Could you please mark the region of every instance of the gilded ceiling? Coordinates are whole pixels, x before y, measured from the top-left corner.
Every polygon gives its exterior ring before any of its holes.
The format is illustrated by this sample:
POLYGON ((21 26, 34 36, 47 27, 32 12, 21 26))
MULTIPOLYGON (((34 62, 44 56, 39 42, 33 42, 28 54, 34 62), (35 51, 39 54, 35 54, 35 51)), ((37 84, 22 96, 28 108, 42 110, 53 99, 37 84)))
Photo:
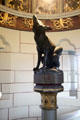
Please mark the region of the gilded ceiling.
POLYGON ((27 13, 31 13, 44 14, 53 14, 63 12, 68 12, 74 10, 80 9, 80 0, 0 0, 0 4, 4 5, 8 7, 19 11, 23 11, 27 13))
POLYGON ((32 22, 32 17, 28 17, 29 14, 31 14, 33 15, 34 13, 38 15, 42 15, 46 16, 45 18, 41 19, 44 24, 50 26, 52 29, 52 31, 63 31, 67 30, 80 29, 80 13, 79 13, 74 16, 74 12, 74 11, 79 10, 80 10, 80 0, 0 0, 0 4, 2 5, 0 9, 0 25, 1 27, 5 27, 14 29, 23 30, 31 31, 32 30, 33 20, 32 22), (54 18, 53 16, 53 18, 47 17, 49 15, 54 16, 52 15, 56 16, 55 15, 57 16, 57 14, 60 15, 64 14, 64 17, 54 18), (21 12, 21 14, 26 14, 27 17, 17 15, 21 12), (68 12, 72 12, 69 16, 65 17, 66 16, 68 12), (13 15, 12 10, 15 11, 16 14, 14 14, 13 15), (17 11, 20 11, 18 13, 17 13, 17 11), (73 14, 72 17, 71 14, 72 14, 73 14), (6 12, 5 10, 6 8, 6 12))

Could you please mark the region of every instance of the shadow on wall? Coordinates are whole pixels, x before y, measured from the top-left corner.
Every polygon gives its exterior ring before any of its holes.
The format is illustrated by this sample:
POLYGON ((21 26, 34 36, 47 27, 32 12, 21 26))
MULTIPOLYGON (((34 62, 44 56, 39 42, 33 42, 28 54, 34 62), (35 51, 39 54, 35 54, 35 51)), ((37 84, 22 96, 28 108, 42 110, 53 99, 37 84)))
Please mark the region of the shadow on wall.
POLYGON ((7 45, 8 47, 9 45, 9 44, 6 40, 1 34, 0 37, 0 49, 5 49, 7 45))
MULTIPOLYGON (((0 35, 0 83, 4 83, 5 80, 5 84, 7 80, 6 79, 9 79, 11 75, 8 72, 7 70, 8 68, 11 68, 11 57, 10 54, 7 53, 8 54, 4 53, 4 50, 6 52, 7 48, 9 48, 10 49, 10 46, 6 39, 5 36, 2 35, 0 35), (4 79, 4 75, 6 79, 4 79), (7 74, 9 74, 7 75, 7 74), (4 79, 4 80, 3 79, 4 79)), ((2 100, 3 99, 2 91, 0 91, 0 100, 2 100)))
POLYGON ((57 45, 58 46, 62 46, 64 51, 66 50, 69 51, 70 50, 71 51, 75 51, 76 49, 76 47, 69 39, 65 38, 60 40, 59 41, 57 45))
MULTIPOLYGON (((70 96, 74 96, 77 97, 77 93, 78 79, 78 73, 77 75, 78 71, 78 59, 76 55, 76 46, 68 39, 65 38, 58 41, 60 42, 56 45, 59 46, 63 47, 63 56, 66 55, 66 52, 69 58, 70 68, 70 70, 68 71, 70 74, 70 87, 69 94, 70 96)), ((67 64, 67 59, 66 62, 67 64)), ((65 80, 64 81, 65 83, 65 80)))

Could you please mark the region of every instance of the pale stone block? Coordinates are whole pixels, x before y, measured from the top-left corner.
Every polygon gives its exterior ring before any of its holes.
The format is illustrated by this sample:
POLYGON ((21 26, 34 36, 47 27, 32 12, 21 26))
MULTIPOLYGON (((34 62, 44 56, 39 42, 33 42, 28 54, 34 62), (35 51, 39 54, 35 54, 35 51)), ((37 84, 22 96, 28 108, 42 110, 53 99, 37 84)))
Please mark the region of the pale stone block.
POLYGON ((35 43, 34 38, 34 33, 32 32, 26 32, 22 31, 21 34, 21 42, 24 43, 35 43))
POLYGON ((67 98, 62 97, 58 97, 57 102, 59 106, 67 106, 65 107, 70 106, 74 106, 75 108, 75 106, 79 107, 80 105, 80 100, 73 97, 67 97, 69 98, 65 97, 67 98))
POLYGON ((2 99, 0 100, 10 100, 12 98, 12 94, 3 94, 2 92, 2 99))
POLYGON ((78 87, 78 91, 80 91, 80 72, 78 75, 78 81, 77 79, 78 87))
POLYGON ((12 71, 0 71, 0 83, 13 83, 14 81, 14 72, 12 71))
POLYGON ((33 84, 3 84, 2 87, 2 93, 15 93, 22 92, 20 93, 25 92, 33 92, 33 84))
POLYGON ((33 64, 35 68, 37 64, 38 57, 39 56, 35 55, 33 57, 33 64))
POLYGON ((73 62, 72 66, 74 71, 78 72, 78 56, 76 55, 72 55, 71 58, 72 64, 73 62))
POLYGON ((33 54, 37 52, 35 44, 21 44, 21 52, 24 53, 29 53, 33 54))
POLYGON ((1 70, 6 69, 11 69, 11 54, 7 53, 0 53, 0 69, 3 69, 1 70))
POLYGON ((80 40, 79 42, 80 36, 79 38, 80 34, 80 29, 78 30, 70 31, 68 32, 67 30, 67 36, 70 40, 72 44, 73 43, 76 48, 79 48, 80 46, 80 40))
POLYGON ((13 54, 12 57, 12 64, 11 64, 13 69, 18 70, 32 70, 33 66, 33 55, 27 54, 13 54))
POLYGON ((80 37, 79 39, 80 33, 80 29, 78 30, 71 31, 61 32, 48 32, 47 35, 53 43, 62 47, 63 47, 64 50, 72 50, 75 48, 79 48, 80 46, 80 40, 79 42, 80 37), (77 36, 77 37, 76 38, 76 36, 77 36), (68 49, 68 48, 69 48, 70 49, 68 49))
POLYGON ((71 62, 70 64, 71 60, 70 62, 70 56, 68 55, 64 55, 63 58, 63 70, 71 70, 71 62))
POLYGON ((0 28, 0 36, 3 36, 4 40, 3 41, 4 46, 5 44, 5 49, 2 51, 11 52, 19 52, 19 31, 5 28, 0 28))
POLYGON ((8 109, 0 109, 0 120, 8 120, 8 109))
POLYGON ((64 83, 62 84, 64 88, 64 91, 69 91, 71 87, 71 83, 64 83))
POLYGON ((72 50, 74 51, 74 47, 72 46, 70 46, 72 45, 68 43, 70 42, 64 41, 61 43, 61 45, 63 48, 63 49, 67 51, 72 50))
POLYGON ((0 101, 2 98, 2 93, 0 89, 0 101))
POLYGON ((77 72, 74 71, 70 72, 72 71, 68 72, 68 82, 75 83, 79 83, 79 76, 77 72))
POLYGON ((37 120, 39 119, 32 117, 34 118, 27 118, 17 119, 13 119, 16 120, 37 120))
POLYGON ((60 65, 59 69, 61 69, 62 71, 63 67, 63 55, 61 55, 60 58, 59 63, 60 61, 60 65))
MULTIPOLYGON (((78 120, 80 119, 69 119, 68 116, 66 117, 63 116, 68 115, 70 114, 68 113, 72 113, 74 111, 78 111, 79 107, 78 106, 70 105, 66 105, 64 106, 59 106, 58 112, 56 113, 58 113, 58 117, 59 119, 57 120, 78 120), (60 116, 62 116, 65 118, 60 119, 60 116)), ((71 117, 72 118, 72 114, 71 117)), ((76 117, 76 114, 75 115, 76 117)))
POLYGON ((76 56, 72 55, 64 55, 63 58, 63 70, 69 70, 74 71, 78 71, 78 62, 76 56))
POLYGON ((63 71, 64 75, 64 83, 70 82, 68 80, 68 72, 67 71, 63 71))
POLYGON ((27 120, 37 120, 37 118, 26 118, 28 119, 24 119, 27 120))
POLYGON ((75 91, 77 88, 77 83, 63 83, 64 89, 64 91, 69 91, 70 90, 75 91))
POLYGON ((28 117, 28 107, 27 106, 25 107, 20 107, 10 108, 9 111, 9 118, 10 120, 22 118, 28 117))
POLYGON ((28 105, 40 105, 41 97, 39 93, 35 93, 33 92, 31 93, 22 93, 14 94, 14 106, 28 105))
POLYGON ((78 71, 80 74, 80 54, 78 57, 78 71))
POLYGON ((0 100, 0 106, 1 110, 3 107, 4 109, 7 108, 12 107, 12 101, 10 100, 0 100))
POLYGON ((67 97, 68 99, 69 95, 69 91, 65 91, 58 93, 58 95, 56 96, 66 98, 67 97))
POLYGON ((6 69, 20 70, 28 70, 26 69, 31 70, 33 67, 33 55, 27 54, 19 54, 11 53, 13 54, 9 53, 0 53, 0 69, 3 69, 1 70, 6 69))
POLYGON ((80 83, 77 83, 77 90, 80 91, 80 83))
POLYGON ((80 101, 80 91, 78 89, 77 95, 77 97, 80 101))
POLYGON ((38 118, 38 120, 41 120, 41 118, 38 118))
POLYGON ((25 82, 26 83, 33 83, 33 72, 31 71, 16 71, 15 74, 15 82, 21 83, 25 82))
POLYGON ((78 88, 77 88, 79 92, 80 90, 80 74, 78 74, 78 88))
POLYGON ((13 94, 3 94, 2 92, 2 97, 1 98, 2 102, 4 100, 10 100, 10 99, 12 95, 13 94))
POLYGON ((75 52, 76 50, 76 55, 80 56, 80 48, 76 48, 76 49, 75 52))
POLYGON ((71 31, 61 32, 63 31, 59 32, 52 32, 51 34, 51 32, 47 34, 50 34, 50 38, 53 42, 57 44, 60 43, 61 48, 62 47, 63 47, 64 50, 66 46, 63 46, 64 45, 66 44, 63 44, 65 41, 69 48, 69 46, 70 46, 74 48, 75 46, 75 48, 79 48, 80 46, 80 40, 79 42, 80 36, 80 29, 77 30, 71 31), (60 42, 60 41, 64 40, 64 42, 60 42), (67 42, 68 39, 69 42, 67 42), (61 46, 61 45, 62 45, 62 46, 61 46))
POLYGON ((0 93, 2 90, 2 85, 0 83, 0 93))
POLYGON ((2 97, 0 101, 0 108, 8 108, 12 107, 13 103, 13 95, 11 94, 2 94, 2 97))
POLYGON ((29 106, 29 117, 40 117, 41 115, 41 110, 39 106, 29 106))

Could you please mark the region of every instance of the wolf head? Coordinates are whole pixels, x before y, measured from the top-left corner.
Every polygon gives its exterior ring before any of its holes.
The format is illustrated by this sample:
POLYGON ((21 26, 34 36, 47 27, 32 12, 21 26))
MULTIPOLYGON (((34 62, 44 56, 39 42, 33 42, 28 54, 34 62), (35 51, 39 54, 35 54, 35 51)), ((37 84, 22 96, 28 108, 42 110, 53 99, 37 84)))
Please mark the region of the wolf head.
POLYGON ((48 30, 52 30, 49 26, 45 26, 40 20, 39 21, 36 15, 33 15, 33 33, 37 27, 41 26, 44 30, 44 31, 48 30))

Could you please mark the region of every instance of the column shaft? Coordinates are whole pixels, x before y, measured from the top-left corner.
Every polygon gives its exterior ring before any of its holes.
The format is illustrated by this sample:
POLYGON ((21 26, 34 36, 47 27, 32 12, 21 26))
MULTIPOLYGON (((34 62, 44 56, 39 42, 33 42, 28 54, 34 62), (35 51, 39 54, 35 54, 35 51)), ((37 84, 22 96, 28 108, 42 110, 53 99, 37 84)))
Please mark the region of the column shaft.
POLYGON ((57 110, 56 109, 52 110, 42 109, 42 120, 57 120, 57 110))

